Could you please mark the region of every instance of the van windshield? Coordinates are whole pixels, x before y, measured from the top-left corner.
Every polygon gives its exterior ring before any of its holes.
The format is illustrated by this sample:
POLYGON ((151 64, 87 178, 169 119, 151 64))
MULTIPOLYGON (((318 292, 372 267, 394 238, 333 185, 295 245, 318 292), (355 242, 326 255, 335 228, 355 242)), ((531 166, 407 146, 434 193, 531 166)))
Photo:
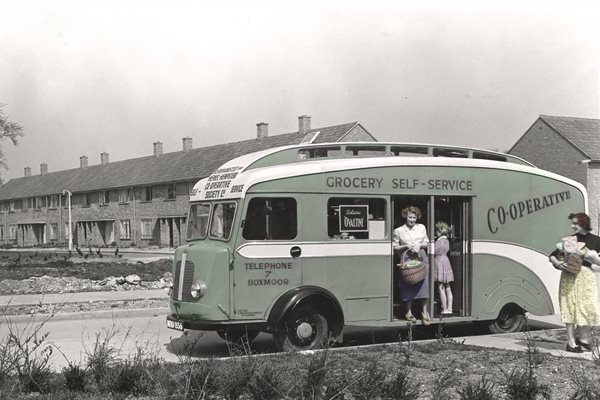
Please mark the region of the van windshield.
POLYGON ((201 239, 205 238, 208 230, 209 217, 210 213, 210 203, 201 203, 197 204, 192 204, 190 208, 187 227, 187 240, 201 239))
POLYGON ((223 203, 215 203, 213 206, 211 223, 210 228, 210 237, 216 239, 229 240, 233 224, 236 207, 236 202, 225 202, 223 203))

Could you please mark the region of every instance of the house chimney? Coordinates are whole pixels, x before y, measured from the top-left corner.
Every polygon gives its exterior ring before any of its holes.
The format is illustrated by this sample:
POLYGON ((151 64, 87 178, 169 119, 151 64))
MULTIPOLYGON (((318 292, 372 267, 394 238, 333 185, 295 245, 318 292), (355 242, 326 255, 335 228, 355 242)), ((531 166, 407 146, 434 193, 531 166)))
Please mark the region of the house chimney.
POLYGON ((298 117, 299 127, 299 133, 302 134, 306 134, 311 128, 311 117, 307 115, 303 115, 298 117))
POLYGON ((183 149, 182 147, 183 152, 189 152, 193 147, 192 142, 192 138, 190 137, 184 137, 183 139, 182 137, 183 145, 183 149))
POLYGON ((88 157, 84 155, 80 157, 80 168, 86 168, 88 165, 88 157))
POLYGON ((48 165, 46 163, 42 163, 41 165, 40 163, 40 175, 44 175, 48 173, 48 165))
POLYGON ((100 154, 101 158, 101 164, 103 165, 107 165, 109 162, 109 153, 103 152, 100 154))
POLYGON ((268 137, 268 123, 262 122, 256 124, 257 126, 257 138, 260 139, 267 137, 268 137))
POLYGON ((163 143, 159 141, 153 143, 153 153, 155 157, 158 157, 163 154, 163 143))
POLYGON ((24 176, 26 177, 30 177, 31 175, 31 168, 29 167, 25 167, 24 170, 24 176))

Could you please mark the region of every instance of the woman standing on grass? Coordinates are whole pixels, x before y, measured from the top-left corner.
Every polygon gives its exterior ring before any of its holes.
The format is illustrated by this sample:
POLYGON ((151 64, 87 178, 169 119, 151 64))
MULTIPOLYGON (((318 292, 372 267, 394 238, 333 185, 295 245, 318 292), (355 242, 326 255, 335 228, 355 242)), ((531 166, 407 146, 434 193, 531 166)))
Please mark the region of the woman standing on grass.
POLYGON ((566 270, 566 263, 561 250, 555 250, 550 256, 550 262, 558 269, 562 270, 560 282, 559 297, 559 302, 562 322, 566 324, 567 342, 566 351, 577 353, 585 351, 591 351, 590 341, 590 327, 598 325, 598 293, 595 276, 592 270, 592 263, 600 266, 600 237, 591 234, 590 218, 586 213, 569 214, 573 231, 578 243, 582 243, 586 245, 576 253, 584 259, 579 273, 573 273, 566 270), (580 326, 580 334, 576 338, 575 331, 575 325, 580 326))

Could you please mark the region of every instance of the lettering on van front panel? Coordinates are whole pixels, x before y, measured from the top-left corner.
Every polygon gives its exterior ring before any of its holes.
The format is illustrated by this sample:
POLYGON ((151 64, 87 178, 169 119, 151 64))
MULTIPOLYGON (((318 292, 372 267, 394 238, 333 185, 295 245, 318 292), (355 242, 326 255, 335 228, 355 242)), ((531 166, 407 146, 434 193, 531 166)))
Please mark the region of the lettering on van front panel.
MULTIPOLYGON (((203 189, 205 192, 204 198, 208 199, 212 199, 225 197, 227 191, 230 187, 232 182, 238 175, 243 166, 236 166, 234 167, 230 167, 218 169, 211 174, 207 179, 207 183, 203 189)), ((231 187, 231 193, 241 192, 243 188, 243 185, 235 185, 231 187)))
POLYGON ((570 191, 555 193, 511 203, 506 206, 498 206, 489 208, 487 214, 488 228, 492 234, 496 234, 501 226, 505 225, 508 221, 515 221, 524 217, 560 203, 568 200, 572 197, 570 191))
POLYGON ((438 179, 400 178, 392 178, 389 182, 383 177, 348 177, 330 176, 326 178, 326 187, 331 188, 358 189, 384 189, 389 186, 392 190, 415 190, 420 189, 427 190, 469 192, 473 191, 473 181, 466 179, 438 179))
POLYGON ((264 271, 265 277, 263 278, 251 278, 247 280, 248 286, 289 286, 289 278, 282 278, 270 277, 273 271, 278 271, 293 270, 293 262, 289 262, 269 262, 249 263, 245 263, 245 270, 260 270, 264 271))

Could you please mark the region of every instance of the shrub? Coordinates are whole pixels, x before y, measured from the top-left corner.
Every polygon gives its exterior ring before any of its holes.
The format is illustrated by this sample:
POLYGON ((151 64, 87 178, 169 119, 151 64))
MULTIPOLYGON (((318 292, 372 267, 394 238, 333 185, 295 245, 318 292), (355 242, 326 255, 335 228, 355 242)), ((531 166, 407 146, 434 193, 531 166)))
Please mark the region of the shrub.
POLYGON ((398 400, 416 400, 421 396, 422 392, 418 383, 414 379, 414 378, 406 369, 398 368, 396 373, 388 383, 384 385, 381 395, 381 399, 398 400))
POLYGON ((600 387, 598 383, 588 377, 588 373, 585 369, 581 368, 576 371, 572 372, 571 379, 574 384, 575 388, 575 392, 568 398, 571 400, 600 400, 600 387))
POLYGON ((67 367, 63 367, 62 374, 65 380, 65 384, 68 390, 74 392, 84 392, 86 385, 86 369, 81 367, 79 364, 74 364, 69 362, 67 367))
POLYGON ((534 400, 540 397, 546 399, 550 399, 551 391, 549 386, 539 383, 535 373, 535 368, 543 361, 535 342, 530 334, 526 333, 527 346, 526 357, 526 365, 524 369, 515 367, 508 372, 501 369, 504 376, 505 389, 508 400, 534 400))
POLYGON ((242 356, 244 357, 235 358, 230 362, 221 364, 223 365, 219 369, 218 376, 220 377, 219 384, 219 393, 228 400, 237 400, 242 394, 246 393, 248 387, 257 369, 259 363, 258 359, 251 356, 242 356))
POLYGON ((380 358, 376 358, 367 363, 363 370, 358 375, 356 384, 352 388, 352 392, 355 398, 366 400, 377 398, 383 390, 386 378, 386 372, 380 365, 380 358))
POLYGON ((458 390, 459 398, 462 400, 494 400, 496 397, 494 389, 494 384, 488 380, 484 374, 478 382, 467 382, 462 388, 458 390))
POLYGON ((270 364, 264 364, 262 368, 258 369, 248 384, 248 391, 251 397, 255 400, 271 400, 283 398, 282 392, 281 371, 270 364))
POLYGON ((302 397, 314 398, 322 395, 324 385, 326 381, 328 373, 329 353, 327 348, 320 352, 315 352, 308 356, 308 362, 305 363, 306 375, 302 383, 302 397))
POLYGON ((448 398, 450 391, 454 385, 455 381, 455 365, 450 365, 447 369, 437 374, 431 389, 432 399, 439 399, 448 398))

